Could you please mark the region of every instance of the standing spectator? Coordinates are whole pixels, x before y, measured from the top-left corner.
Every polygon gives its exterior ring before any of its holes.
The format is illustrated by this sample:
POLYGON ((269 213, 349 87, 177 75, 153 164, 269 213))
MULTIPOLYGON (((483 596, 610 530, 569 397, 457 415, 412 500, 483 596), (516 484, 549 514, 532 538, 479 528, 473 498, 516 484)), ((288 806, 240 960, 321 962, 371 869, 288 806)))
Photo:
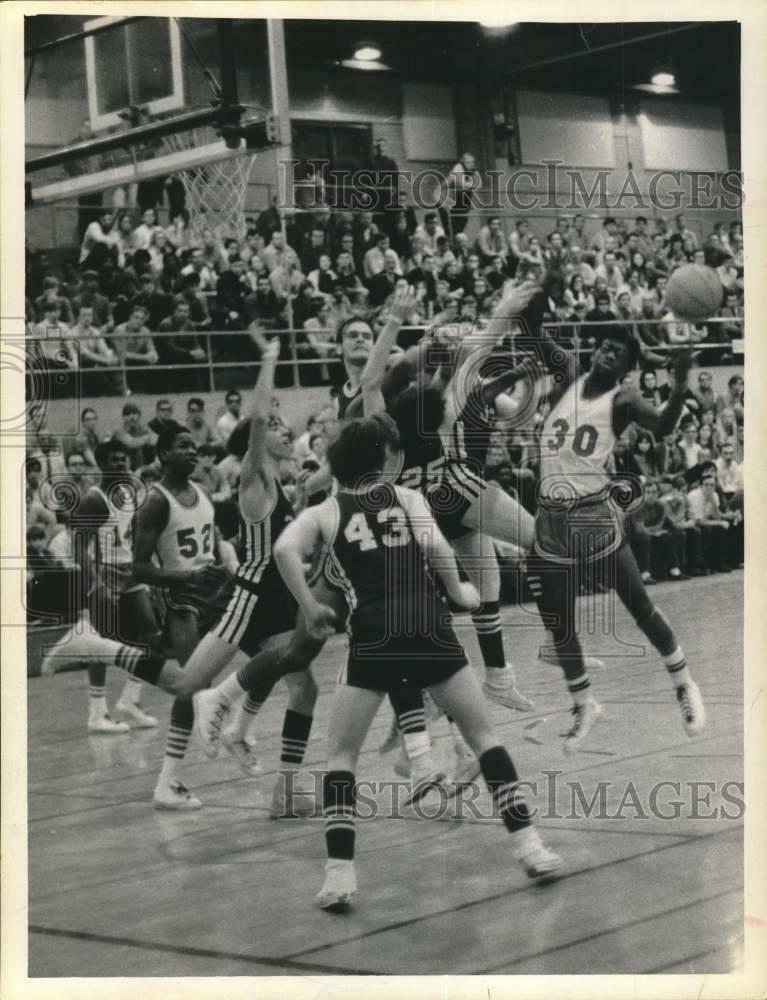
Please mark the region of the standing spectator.
POLYGON ((131 469, 136 470, 140 467, 152 461, 154 453, 154 445, 156 441, 156 435, 141 422, 141 411, 135 403, 129 402, 122 407, 122 426, 113 432, 112 439, 120 442, 127 450, 131 463, 131 469))
POLYGON ((443 223, 453 236, 464 231, 468 222, 468 218, 473 206, 473 194, 481 185, 481 180, 473 154, 466 152, 452 168, 446 180, 446 185, 448 200, 452 203, 449 212, 449 220, 445 225, 445 219, 443 214, 443 223))
POLYGON ((226 410, 219 418, 216 423, 216 435, 223 446, 226 446, 231 433, 241 418, 241 410, 242 398, 240 392, 235 389, 230 389, 226 394, 225 400, 226 410))
POLYGON ((374 218, 380 228, 389 229, 393 215, 400 207, 399 187, 399 167, 394 159, 386 155, 387 151, 386 140, 380 136, 375 139, 374 146, 375 152, 371 159, 371 169, 376 201, 374 218))

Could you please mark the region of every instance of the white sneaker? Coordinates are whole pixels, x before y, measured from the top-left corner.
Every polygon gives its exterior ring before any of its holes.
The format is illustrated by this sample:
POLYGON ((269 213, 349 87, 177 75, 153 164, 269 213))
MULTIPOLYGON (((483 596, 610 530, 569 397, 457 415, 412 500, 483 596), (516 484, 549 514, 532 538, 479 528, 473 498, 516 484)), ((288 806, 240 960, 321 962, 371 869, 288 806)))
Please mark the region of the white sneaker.
POLYGON ((513 837, 515 844, 515 856, 522 866, 529 878, 540 878, 551 874, 563 866, 562 858, 544 845, 535 827, 530 826, 518 831, 513 837))
POLYGON ((142 729, 156 728, 158 725, 158 720, 154 717, 145 713, 140 706, 132 703, 124 702, 118 702, 115 708, 116 713, 134 729, 142 729))
MULTIPOLYGON (((540 661, 548 665, 557 666, 561 666, 560 661, 553 646, 546 645, 540 648, 538 657, 540 661)), ((584 666, 587 672, 594 670, 605 670, 605 662, 595 657, 584 655, 583 660, 584 666)))
POLYGON ((230 707, 228 703, 222 701, 215 689, 207 689, 194 694, 193 699, 195 719, 195 727, 204 751, 209 758, 215 758, 218 753, 223 724, 230 711, 230 707))
POLYGON ((688 736, 693 737, 698 735, 703 731, 706 721, 706 712, 700 691, 696 683, 692 680, 676 688, 676 696, 682 715, 685 730, 688 736))
POLYGON ((426 752, 410 762, 411 791, 404 801, 405 806, 413 805, 422 799, 430 790, 442 786, 447 792, 448 788, 447 776, 444 771, 435 766, 430 753, 426 752))
POLYGON ((506 707, 519 711, 528 712, 534 709, 534 703, 523 695, 516 686, 513 670, 507 665, 506 669, 486 668, 486 679, 483 685, 483 691, 486 697, 506 707))
POLYGON ((322 909, 331 912, 342 912, 350 908, 352 895, 357 891, 356 875, 353 861, 338 859, 330 859, 326 862, 325 871, 325 879, 322 887, 316 898, 317 905, 322 909))
POLYGON ((256 741, 250 736, 239 737, 229 730, 221 733, 221 741, 229 753, 236 761, 243 773, 249 776, 254 776, 260 773, 262 769, 259 759, 255 751, 256 741))
POLYGON ((582 704, 575 704, 571 710, 573 721, 570 729, 565 735, 563 749, 566 754, 574 753, 584 742, 603 711, 602 706, 592 697, 582 704))
POLYGON ((154 791, 153 798, 153 808, 181 811, 190 811, 202 809, 202 801, 191 793, 187 787, 181 781, 177 780, 166 784, 158 784, 154 791))
POLYGON ((41 663, 41 675, 51 675, 67 666, 81 662, 92 663, 96 662, 110 664, 114 661, 121 645, 116 642, 100 636, 89 623, 81 622, 69 629, 48 651, 41 663))
POLYGON ((270 818, 274 819, 285 818, 300 818, 313 815, 317 812, 314 782, 297 772, 279 772, 273 792, 269 813, 270 818))
POLYGON ((88 720, 87 731, 92 734, 111 735, 124 734, 130 732, 130 727, 126 722, 112 720, 108 714, 102 715, 90 715, 88 720))

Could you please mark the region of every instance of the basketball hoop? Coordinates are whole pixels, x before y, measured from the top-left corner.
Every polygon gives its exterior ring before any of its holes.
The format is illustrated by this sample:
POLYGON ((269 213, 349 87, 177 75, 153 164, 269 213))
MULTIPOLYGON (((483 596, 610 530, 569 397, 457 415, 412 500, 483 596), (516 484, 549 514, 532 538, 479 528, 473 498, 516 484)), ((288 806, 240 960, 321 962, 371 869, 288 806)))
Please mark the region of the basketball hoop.
MULTIPOLYGON (((245 204, 248 182, 256 157, 244 147, 243 150, 231 152, 224 158, 186 169, 181 169, 176 173, 183 185, 186 197, 186 206, 189 216, 187 231, 193 239, 200 240, 205 229, 212 231, 221 241, 225 238, 242 238, 245 234, 245 204)), ((165 135, 161 141, 167 152, 174 153, 185 151, 210 141, 204 128, 165 135), (198 132, 202 137, 198 142, 198 132)))

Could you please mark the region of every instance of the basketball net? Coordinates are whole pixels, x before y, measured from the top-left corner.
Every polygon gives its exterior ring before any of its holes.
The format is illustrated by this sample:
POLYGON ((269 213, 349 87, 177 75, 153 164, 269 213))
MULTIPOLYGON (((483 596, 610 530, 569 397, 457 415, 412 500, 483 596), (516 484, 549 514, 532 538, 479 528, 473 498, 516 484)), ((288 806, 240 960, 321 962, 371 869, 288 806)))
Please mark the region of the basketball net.
MULTIPOLYGON (((244 151, 232 154, 226 158, 176 172, 185 190, 186 206, 189 216, 187 231, 195 241, 201 239, 203 231, 209 229, 220 240, 226 238, 242 238, 245 234, 245 204, 248 182, 256 158, 254 154, 244 151)), ((161 141, 166 150, 174 153, 194 148, 198 145, 196 129, 164 136, 161 141)))

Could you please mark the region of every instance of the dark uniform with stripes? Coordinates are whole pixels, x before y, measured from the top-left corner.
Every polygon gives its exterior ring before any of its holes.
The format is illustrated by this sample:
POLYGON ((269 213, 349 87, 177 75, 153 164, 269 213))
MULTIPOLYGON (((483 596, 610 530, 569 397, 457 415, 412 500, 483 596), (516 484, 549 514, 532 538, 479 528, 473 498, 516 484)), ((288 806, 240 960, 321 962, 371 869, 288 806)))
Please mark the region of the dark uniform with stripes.
POLYGON ((298 608, 294 597, 285 585, 272 556, 273 545, 285 527, 295 516, 294 509, 275 477, 276 500, 271 512, 259 521, 249 521, 241 515, 240 528, 240 540, 245 556, 234 578, 234 590, 228 605, 213 633, 231 644, 236 645, 248 655, 255 655, 265 638, 294 630, 298 608))
POLYGON ((454 632, 446 602, 440 596, 418 540, 418 526, 411 523, 401 488, 386 482, 362 493, 342 490, 328 502, 335 506, 335 527, 328 545, 328 573, 345 595, 349 609, 349 656, 340 680, 349 685, 379 692, 410 688, 418 690, 447 679, 467 664, 465 653, 454 632))

